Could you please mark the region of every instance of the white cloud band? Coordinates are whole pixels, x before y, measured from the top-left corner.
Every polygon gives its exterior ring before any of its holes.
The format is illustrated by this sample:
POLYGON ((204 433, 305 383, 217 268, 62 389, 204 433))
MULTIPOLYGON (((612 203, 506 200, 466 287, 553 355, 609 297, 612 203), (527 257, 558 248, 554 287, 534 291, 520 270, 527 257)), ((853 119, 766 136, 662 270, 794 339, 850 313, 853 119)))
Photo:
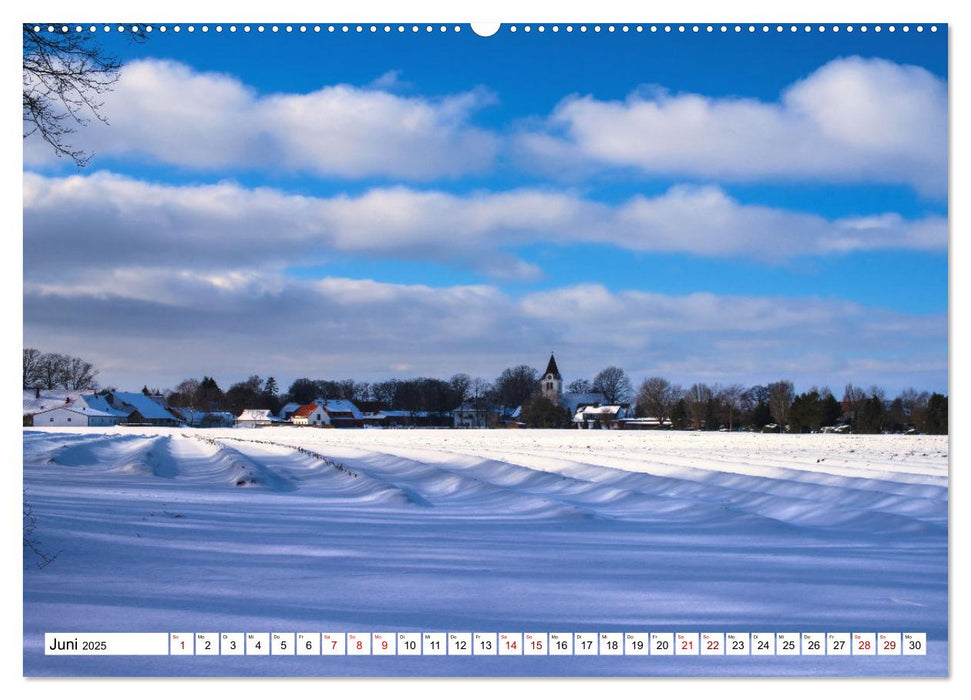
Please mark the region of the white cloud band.
POLYGON ((590 243, 637 251, 688 253, 701 256, 746 258, 774 262, 802 255, 822 255, 867 250, 947 250, 947 221, 934 215, 912 220, 894 213, 829 220, 817 215, 741 203, 714 186, 676 186, 655 197, 637 196, 617 205, 609 205, 566 192, 526 189, 460 195, 399 187, 375 189, 360 195, 323 198, 289 194, 266 188, 249 189, 233 183, 210 185, 159 185, 108 173, 59 178, 24 174, 24 265, 31 275, 49 269, 159 265, 214 269, 311 264, 332 253, 440 261, 470 267, 498 276, 529 277, 539 274, 538 268, 511 255, 515 247, 536 243, 559 245, 590 243))
POLYGON ((624 102, 599 100, 587 95, 564 98, 541 128, 523 130, 517 144, 525 161, 548 171, 610 167, 632 168, 650 174, 745 180, 811 179, 825 181, 903 183, 935 197, 947 194, 947 85, 925 69, 882 60, 851 57, 832 61, 784 90, 778 103, 738 97, 711 97, 695 94, 672 94, 659 90, 634 92, 624 102))

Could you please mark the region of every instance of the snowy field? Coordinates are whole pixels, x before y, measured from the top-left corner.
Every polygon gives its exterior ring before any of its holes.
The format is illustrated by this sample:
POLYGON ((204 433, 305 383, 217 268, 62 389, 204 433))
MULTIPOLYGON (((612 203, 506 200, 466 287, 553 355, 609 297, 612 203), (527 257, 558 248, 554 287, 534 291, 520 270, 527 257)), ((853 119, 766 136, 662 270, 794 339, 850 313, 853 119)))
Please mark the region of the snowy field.
POLYGON ((24 429, 24 486, 38 524, 35 535, 58 559, 48 567, 24 572, 24 671, 26 675, 505 675, 943 675, 947 673, 947 564, 948 438, 923 436, 772 435, 582 431, 327 430, 288 428, 245 430, 93 429, 24 429), (74 632, 615 631, 896 631, 928 633, 927 657, 44 657, 43 633, 74 632))

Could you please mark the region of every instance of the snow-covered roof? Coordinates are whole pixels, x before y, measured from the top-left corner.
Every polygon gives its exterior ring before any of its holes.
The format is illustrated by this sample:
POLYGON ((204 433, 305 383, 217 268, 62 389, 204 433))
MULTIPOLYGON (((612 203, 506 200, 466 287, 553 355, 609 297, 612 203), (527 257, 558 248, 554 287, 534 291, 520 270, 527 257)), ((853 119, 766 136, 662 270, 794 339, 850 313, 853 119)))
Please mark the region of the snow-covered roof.
POLYGON ((23 414, 32 414, 60 406, 72 404, 83 394, 83 391, 71 390, 41 390, 39 398, 35 397, 36 390, 32 389, 23 389, 23 414))
POLYGON ((198 424, 210 420, 218 419, 224 421, 232 422, 236 417, 234 413, 222 411, 206 411, 198 409, 181 407, 169 409, 169 411, 183 418, 190 424, 198 424))
POLYGON ((120 417, 115 413, 110 413, 93 409, 87 407, 76 405, 69 405, 65 404, 56 406, 46 410, 37 412, 35 415, 40 415, 60 410, 68 411, 77 414, 95 417, 112 418, 120 417))
POLYGON ((267 409, 246 409, 238 416, 237 420, 242 421, 274 421, 276 420, 271 411, 267 409))
POLYGON ((618 405, 607 405, 605 406, 589 407, 584 409, 584 413, 599 414, 611 414, 618 413, 625 407, 618 405))
POLYGON ((623 413, 628 409, 624 406, 618 405, 608 405, 606 406, 590 406, 581 408, 576 411, 574 417, 573 421, 580 421, 594 419, 598 417, 604 417, 608 416, 615 417, 623 417, 623 413))
POLYGON ((147 420, 177 420, 170 412, 150 397, 140 392, 115 392, 113 395, 115 402, 120 402, 137 410, 141 416, 147 420))
POLYGON ((78 407, 84 407, 91 411, 96 411, 120 418, 128 417, 129 413, 115 408, 109 403, 104 395, 88 394, 79 397, 76 403, 78 407))
POLYGON ((324 408, 329 414, 340 413, 350 413, 354 418, 359 420, 363 418, 363 414, 353 402, 346 400, 327 399, 324 403, 324 408))
POLYGON ((290 402, 281 407, 277 415, 281 418, 287 418, 289 413, 291 415, 302 405, 296 402, 290 402))
POLYGON ((371 420, 382 420, 388 418, 422 418, 430 416, 428 411, 388 410, 383 410, 375 412, 365 412, 362 414, 363 418, 371 420))

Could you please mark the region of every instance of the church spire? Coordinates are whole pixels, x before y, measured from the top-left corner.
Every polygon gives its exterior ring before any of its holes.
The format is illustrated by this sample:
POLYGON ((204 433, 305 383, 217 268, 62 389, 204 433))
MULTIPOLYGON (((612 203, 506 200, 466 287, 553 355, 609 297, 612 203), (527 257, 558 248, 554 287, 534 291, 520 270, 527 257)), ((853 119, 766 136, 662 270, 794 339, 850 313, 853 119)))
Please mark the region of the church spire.
POLYGON ((560 403, 562 395, 562 378, 559 371, 553 354, 552 353, 546 370, 541 381, 541 387, 542 395, 555 403, 560 403))

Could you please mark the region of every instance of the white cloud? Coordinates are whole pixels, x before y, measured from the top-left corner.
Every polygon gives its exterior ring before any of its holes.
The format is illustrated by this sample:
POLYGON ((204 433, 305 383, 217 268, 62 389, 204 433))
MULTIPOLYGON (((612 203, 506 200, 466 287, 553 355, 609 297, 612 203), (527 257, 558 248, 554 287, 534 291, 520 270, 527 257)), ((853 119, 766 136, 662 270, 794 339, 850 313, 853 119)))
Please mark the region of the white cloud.
MULTIPOLYGON (((397 95, 389 91, 397 75, 390 73, 371 86, 330 85, 306 94, 260 94, 231 75, 198 71, 178 62, 148 59, 126 63, 113 90, 105 95, 101 113, 110 121, 108 126, 95 120, 72 136, 72 146, 103 156, 142 156, 156 162, 209 171, 230 168, 256 168, 345 177, 387 176, 419 180, 480 171, 490 166, 499 145, 495 136, 470 124, 472 114, 495 98, 483 89, 435 99, 397 95)), ((31 137, 24 144, 25 163, 34 166, 51 162, 55 155, 39 138, 31 137)))
POLYGON ((834 60, 785 89, 776 103, 738 97, 710 97, 696 94, 636 91, 624 101, 602 101, 588 95, 564 98, 541 128, 523 130, 516 143, 524 161, 552 172, 565 168, 615 167, 632 168, 653 174, 696 176, 737 180, 807 179, 831 181, 870 181, 909 184, 926 194, 944 197, 947 185, 947 84, 923 68, 874 59, 851 57, 834 60))
POLYGON ((211 185, 160 185, 107 173, 60 178, 24 173, 24 262, 29 275, 65 274, 87 267, 180 267, 209 270, 314 264, 335 253, 388 258, 431 260, 469 267, 497 277, 531 278, 541 273, 535 265, 516 258, 511 251, 520 245, 593 243, 637 251, 679 252, 705 256, 730 256, 776 261, 798 256, 887 249, 946 251, 947 220, 933 215, 911 221, 893 213, 831 220, 815 215, 741 203, 714 186, 676 186, 656 197, 637 196, 614 206, 586 199, 574 193, 527 189, 459 194, 396 187, 375 189, 360 195, 319 198, 290 194, 267 188, 249 189, 230 182, 211 185))
POLYGON ((828 382, 837 388, 847 381, 898 388, 906 385, 943 386, 947 375, 946 314, 911 315, 826 300, 696 294, 677 296, 630 291, 612 292, 599 285, 573 286, 517 297, 490 286, 427 287, 338 278, 299 282, 272 273, 230 272, 221 277, 183 272, 131 270, 113 275, 92 273, 81 279, 24 283, 24 343, 30 346, 66 351, 92 360, 102 371, 102 380, 127 386, 178 381, 188 375, 215 374, 224 384, 257 371, 287 381, 299 376, 377 379, 396 374, 447 376, 457 371, 493 378, 505 367, 523 363, 539 366, 555 347, 561 368, 569 377, 590 376, 609 364, 623 366, 635 380, 659 372, 676 381, 763 382, 787 376, 803 386, 828 382))

